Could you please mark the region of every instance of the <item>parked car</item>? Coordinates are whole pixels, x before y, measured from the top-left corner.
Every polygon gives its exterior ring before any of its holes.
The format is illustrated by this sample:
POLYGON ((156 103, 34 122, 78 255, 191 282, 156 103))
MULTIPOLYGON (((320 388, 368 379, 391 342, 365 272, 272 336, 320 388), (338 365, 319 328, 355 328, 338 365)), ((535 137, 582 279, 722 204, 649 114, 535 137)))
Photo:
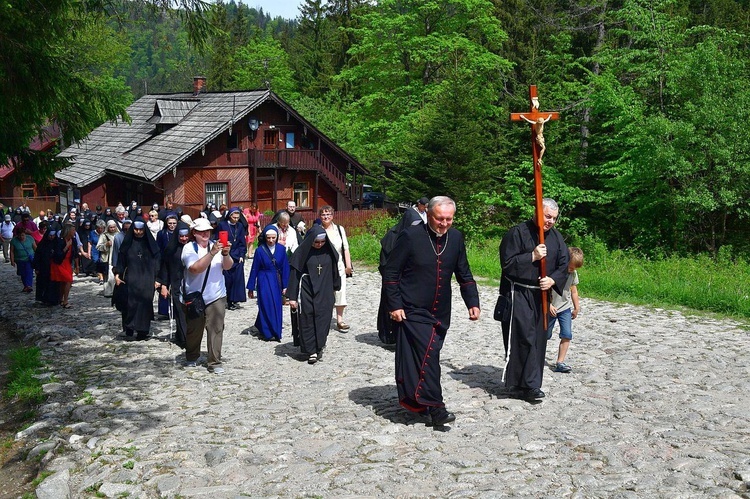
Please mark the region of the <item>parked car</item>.
POLYGON ((383 208, 385 201, 385 193, 370 191, 363 194, 361 209, 368 209, 383 208))

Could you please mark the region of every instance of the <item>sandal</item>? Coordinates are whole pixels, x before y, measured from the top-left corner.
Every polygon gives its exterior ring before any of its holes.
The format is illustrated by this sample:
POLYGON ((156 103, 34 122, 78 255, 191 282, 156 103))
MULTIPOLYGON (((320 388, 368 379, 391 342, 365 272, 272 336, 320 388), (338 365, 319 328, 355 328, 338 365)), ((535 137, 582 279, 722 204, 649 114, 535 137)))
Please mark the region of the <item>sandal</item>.
POLYGON ((61 307, 67 309, 72 308, 70 307, 72 306, 67 303, 63 303, 62 302, 61 307))
POLYGON ((347 323, 343 322, 337 322, 337 329, 340 331, 344 332, 349 331, 350 327, 347 323))
POLYGON ((315 364, 318 360, 318 354, 316 353, 310 353, 308 359, 308 364, 315 364))

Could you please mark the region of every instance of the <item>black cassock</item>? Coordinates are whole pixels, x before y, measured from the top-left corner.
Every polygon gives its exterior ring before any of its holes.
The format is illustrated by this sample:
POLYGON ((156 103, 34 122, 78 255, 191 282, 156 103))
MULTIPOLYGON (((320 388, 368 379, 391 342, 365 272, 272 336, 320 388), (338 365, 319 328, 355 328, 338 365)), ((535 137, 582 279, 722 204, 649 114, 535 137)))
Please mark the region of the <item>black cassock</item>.
POLYGON ((58 305, 60 302, 60 283, 51 280, 51 265, 52 259, 58 239, 57 237, 51 238, 46 233, 44 237, 40 242, 34 255, 33 267, 36 271, 36 300, 47 305, 58 305))
POLYGON ((407 227, 400 233, 383 269, 383 282, 389 311, 404 309, 407 318, 396 325, 396 382, 400 404, 407 409, 417 412, 424 412, 429 407, 444 407, 440 380, 440 351, 450 324, 451 308, 451 279, 454 274, 460 286, 461 295, 467 308, 479 307, 478 291, 468 264, 463 236, 457 229, 449 229, 446 235, 439 237, 425 223, 407 227))
POLYGON ((308 231, 307 235, 299 247, 292 256, 290 263, 290 275, 287 290, 288 299, 298 302, 298 307, 292 318, 295 345, 300 344, 302 354, 320 353, 325 347, 330 327, 335 300, 334 291, 341 288, 341 277, 338 272, 338 255, 326 235, 326 244, 320 249, 312 248, 312 242, 317 234, 326 234, 321 226, 316 225, 308 231))
MULTIPOLYGON (((532 262, 532 252, 539 243, 538 229, 535 223, 531 220, 511 228, 503 238, 500 247, 500 259, 502 270, 500 293, 505 298, 505 312, 502 327, 506 358, 506 366, 504 372, 507 386, 522 389, 541 388, 547 341, 546 331, 543 327, 542 296, 539 287, 540 261, 532 262)), ((561 295, 568 273, 569 258, 567 246, 562 236, 556 229, 552 228, 545 235, 545 244, 547 249, 546 264, 546 274, 555 281, 554 290, 561 295)))
MULTIPOLYGON (((161 284, 167 286, 170 294, 167 299, 171 298, 172 306, 172 317, 175 321, 175 332, 174 343, 184 349, 186 344, 186 333, 187 329, 186 318, 184 308, 181 303, 182 287, 181 288, 184 272, 181 256, 183 245, 179 243, 179 238, 178 231, 175 230, 166 246, 162 251, 160 269, 156 280, 161 284)), ((179 221, 178 228, 187 228, 187 224, 179 221)))
POLYGON ((127 285, 127 303, 122 312, 123 324, 126 333, 133 331, 138 333, 142 337, 148 334, 154 316, 153 303, 156 278, 160 265, 160 255, 154 239, 147 228, 142 238, 133 237, 131 225, 131 232, 127 234, 120 249, 116 265, 113 269, 113 273, 119 276, 127 285))
MULTIPOLYGON (((387 259, 395 244, 400 232, 406 227, 423 223, 417 212, 413 209, 407 209, 399 222, 390 229, 380 241, 381 247, 378 270, 382 278, 387 259)), ((377 327, 379 339, 386 344, 395 344, 396 342, 393 322, 390 318, 385 289, 382 285, 377 320, 377 327)))

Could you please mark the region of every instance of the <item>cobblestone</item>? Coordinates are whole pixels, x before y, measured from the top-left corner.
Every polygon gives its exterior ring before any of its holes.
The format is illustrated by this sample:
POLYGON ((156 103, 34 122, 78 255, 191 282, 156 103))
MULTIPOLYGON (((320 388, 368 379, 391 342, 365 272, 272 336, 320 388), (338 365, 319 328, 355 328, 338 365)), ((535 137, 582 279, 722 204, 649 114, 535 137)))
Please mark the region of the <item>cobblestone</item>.
POLYGON ((552 371, 558 341, 550 341, 543 389, 548 394, 542 403, 530 404, 509 397, 501 383, 503 351, 499 324, 490 318, 496 289, 482 285, 483 317, 471 323, 458 293, 454 293, 453 320, 442 355, 444 396, 449 409, 458 415, 454 424, 438 431, 398 406, 393 375, 393 350, 378 343, 375 326, 379 295, 379 274, 359 269, 349 283, 346 318, 352 327, 345 335, 332 329, 324 360, 312 366, 303 361, 291 343, 288 315, 282 343, 267 343, 245 333, 257 315, 254 300, 227 314, 223 353, 229 358, 224 376, 211 375, 205 368, 184 369, 182 351, 168 342, 169 321, 154 321, 150 342, 128 342, 120 336, 120 319, 93 279, 75 278, 68 309, 39 307, 28 294, 14 292, 21 286, 9 265, 0 266, 5 298, 0 304, 0 316, 12 321, 30 344, 40 345, 52 380, 44 378, 48 401, 39 408, 39 422, 19 434, 38 455, 45 450, 44 467, 53 472, 36 490, 39 497, 121 496, 150 498, 163 497, 492 497, 749 497, 750 467, 750 363, 745 359, 750 348, 747 327, 734 321, 690 316, 680 312, 582 299, 583 312, 574 323, 574 338, 567 361, 574 369, 569 375, 552 371))

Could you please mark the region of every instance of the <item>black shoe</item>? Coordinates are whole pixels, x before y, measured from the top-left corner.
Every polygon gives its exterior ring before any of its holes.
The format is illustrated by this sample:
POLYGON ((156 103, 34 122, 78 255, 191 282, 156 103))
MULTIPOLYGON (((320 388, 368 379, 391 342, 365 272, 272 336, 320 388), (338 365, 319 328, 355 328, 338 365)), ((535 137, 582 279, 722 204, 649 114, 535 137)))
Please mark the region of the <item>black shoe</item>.
POLYGON ((433 426, 441 426, 451 422, 455 421, 456 418, 454 414, 448 411, 443 407, 434 407, 429 410, 433 426))
POLYGON ((529 401, 540 400, 546 396, 544 392, 538 388, 531 388, 526 390, 524 396, 525 400, 529 401))

